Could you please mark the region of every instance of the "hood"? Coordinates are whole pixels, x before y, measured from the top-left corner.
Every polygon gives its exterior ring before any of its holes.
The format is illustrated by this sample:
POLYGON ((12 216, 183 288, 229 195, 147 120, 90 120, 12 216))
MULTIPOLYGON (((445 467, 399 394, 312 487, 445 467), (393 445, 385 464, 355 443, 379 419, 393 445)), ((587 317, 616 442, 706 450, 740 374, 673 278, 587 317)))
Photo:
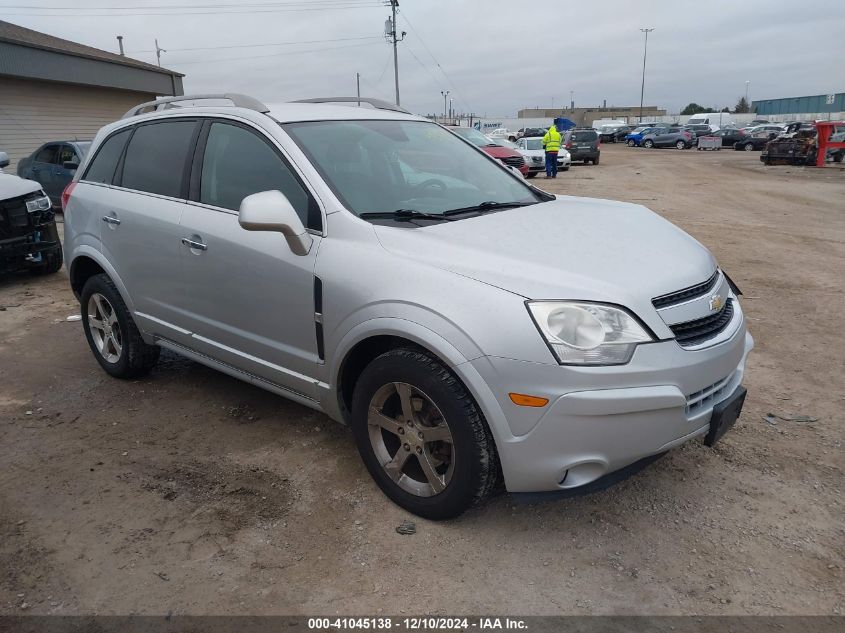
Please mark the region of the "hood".
POLYGON ((488 146, 485 146, 478 148, 494 158, 498 159, 512 157, 521 157, 520 153, 513 149, 497 145, 492 145, 488 146))
POLYGON ((31 180, 27 180, 11 174, 0 173, 0 200, 4 200, 21 196, 34 192, 41 191, 41 185, 37 182, 31 180))
POLYGON ((554 201, 413 229, 377 225, 374 230, 385 249, 405 259, 417 259, 423 264, 436 266, 531 299, 571 299, 601 301, 625 305, 633 309, 649 304, 651 299, 705 281, 717 267, 710 252, 689 235, 643 206, 597 199, 560 196, 554 201))

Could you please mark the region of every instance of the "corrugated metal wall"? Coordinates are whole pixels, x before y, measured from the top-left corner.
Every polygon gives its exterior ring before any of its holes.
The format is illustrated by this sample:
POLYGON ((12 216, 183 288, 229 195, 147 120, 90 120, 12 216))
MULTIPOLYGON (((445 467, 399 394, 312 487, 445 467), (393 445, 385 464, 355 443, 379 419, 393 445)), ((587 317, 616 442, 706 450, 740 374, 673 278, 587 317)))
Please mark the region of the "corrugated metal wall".
POLYGON ((5 173, 15 173, 17 161, 28 155, 44 142, 69 139, 90 140, 102 126, 118 119, 134 105, 154 99, 155 94, 19 79, 0 76, 0 151, 8 152, 11 162, 5 173))
POLYGON ((845 93, 838 93, 834 95, 833 103, 827 103, 828 95, 818 95, 754 101, 752 105, 757 115, 799 114, 837 112, 845 111, 845 93))

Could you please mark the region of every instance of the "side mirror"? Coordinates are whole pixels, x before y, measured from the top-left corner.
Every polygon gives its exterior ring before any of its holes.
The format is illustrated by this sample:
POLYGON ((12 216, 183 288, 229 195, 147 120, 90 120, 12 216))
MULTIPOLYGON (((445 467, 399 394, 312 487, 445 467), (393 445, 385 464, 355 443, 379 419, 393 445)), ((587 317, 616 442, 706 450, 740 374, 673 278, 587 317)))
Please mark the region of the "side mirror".
POLYGON ((63 168, 65 169, 74 171, 78 169, 79 165, 79 164, 73 161, 66 161, 64 162, 63 163, 63 168))
POLYGON ((10 160, 7 153, 5 152, 0 152, 0 169, 7 167, 10 163, 10 160))
POLYGON ((239 209, 239 223, 244 229, 254 231, 274 231, 282 233, 293 253, 302 256, 306 255, 309 251, 313 241, 292 205, 285 195, 279 191, 273 190, 253 194, 243 199, 239 209))

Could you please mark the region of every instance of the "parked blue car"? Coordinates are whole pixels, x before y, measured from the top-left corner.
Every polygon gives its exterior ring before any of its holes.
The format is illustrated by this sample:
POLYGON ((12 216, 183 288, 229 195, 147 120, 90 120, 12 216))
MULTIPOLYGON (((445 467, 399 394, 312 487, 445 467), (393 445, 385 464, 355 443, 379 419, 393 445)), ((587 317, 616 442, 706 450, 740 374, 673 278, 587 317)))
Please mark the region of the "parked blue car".
POLYGON ((640 147, 644 136, 656 130, 658 128, 648 127, 637 127, 630 133, 625 136, 625 142, 630 147, 640 147))
POLYGON ((28 157, 21 160, 17 167, 17 174, 22 178, 39 182, 45 192, 49 197, 54 208, 59 208, 61 195, 64 189, 73 177, 77 166, 81 163, 91 145, 91 141, 56 141, 46 143, 40 147, 28 157))

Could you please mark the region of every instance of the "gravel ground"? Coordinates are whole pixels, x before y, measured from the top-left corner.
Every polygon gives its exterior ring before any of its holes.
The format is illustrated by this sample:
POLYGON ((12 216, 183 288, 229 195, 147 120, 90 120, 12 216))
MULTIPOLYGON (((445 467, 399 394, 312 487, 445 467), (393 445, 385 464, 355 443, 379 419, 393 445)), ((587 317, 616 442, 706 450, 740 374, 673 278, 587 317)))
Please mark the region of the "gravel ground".
POLYGON ((605 145, 600 166, 575 166, 554 181, 534 181, 554 192, 642 202, 685 229, 711 249, 745 293, 744 304, 757 343, 747 374, 748 399, 738 426, 714 449, 690 443, 605 493, 564 501, 524 505, 505 495, 455 521, 440 524, 412 518, 384 498, 364 470, 348 430, 318 413, 169 354, 149 378, 128 383, 102 373, 87 347, 79 323, 64 320, 78 311, 64 271, 44 280, 17 275, 0 279, 0 612, 8 614, 295 614, 312 613, 723 614, 835 614, 845 612, 845 524, 843 518, 843 467, 845 216, 845 170, 761 166, 756 153, 649 150, 605 145), (404 536, 394 530, 408 518, 416 522, 416 533, 404 536))

